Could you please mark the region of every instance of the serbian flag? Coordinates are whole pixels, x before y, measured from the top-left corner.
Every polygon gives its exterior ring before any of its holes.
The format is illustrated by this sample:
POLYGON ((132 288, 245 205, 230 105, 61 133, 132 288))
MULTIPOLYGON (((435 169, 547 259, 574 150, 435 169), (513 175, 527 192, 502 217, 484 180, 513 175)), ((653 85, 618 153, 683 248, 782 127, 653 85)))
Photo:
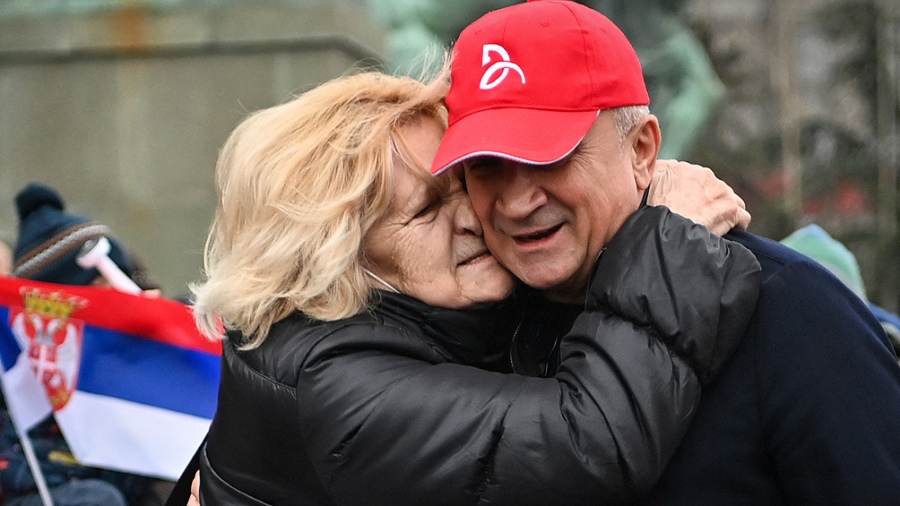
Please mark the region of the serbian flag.
POLYGON ((107 288, 60 285, 0 276, 0 358, 3 389, 11 415, 21 430, 25 431, 52 411, 73 454, 82 464, 174 480, 179 476, 204 437, 215 412, 220 370, 221 343, 207 340, 197 330, 189 307, 174 300, 133 295, 107 288))

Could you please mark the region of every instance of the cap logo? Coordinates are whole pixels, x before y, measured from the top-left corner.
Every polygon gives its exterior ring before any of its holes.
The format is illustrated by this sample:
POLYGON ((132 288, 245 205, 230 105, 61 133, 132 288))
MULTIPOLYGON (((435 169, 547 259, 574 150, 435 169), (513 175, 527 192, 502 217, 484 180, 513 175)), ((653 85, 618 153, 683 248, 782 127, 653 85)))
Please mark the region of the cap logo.
POLYGON ((489 66, 482 76, 479 87, 483 90, 489 90, 499 85, 508 75, 510 70, 514 70, 520 75, 522 83, 525 84, 526 79, 520 66, 512 62, 508 53, 502 46, 495 44, 485 44, 483 47, 482 64, 483 67, 492 61, 491 53, 496 53, 502 60, 495 62, 489 66))

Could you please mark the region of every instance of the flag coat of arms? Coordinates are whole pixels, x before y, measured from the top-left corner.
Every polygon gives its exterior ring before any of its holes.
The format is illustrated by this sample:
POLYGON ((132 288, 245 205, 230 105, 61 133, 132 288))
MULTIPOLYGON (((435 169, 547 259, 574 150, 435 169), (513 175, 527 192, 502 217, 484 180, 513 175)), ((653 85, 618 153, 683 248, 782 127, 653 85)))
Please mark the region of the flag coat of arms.
POLYGON ((83 464, 169 479, 177 479, 205 435, 215 411, 220 369, 221 343, 208 341, 197 332, 189 306, 165 298, 156 299, 119 292, 112 289, 50 284, 0 276, 0 360, 3 389, 11 415, 21 430, 31 427, 52 412, 74 456, 83 464))

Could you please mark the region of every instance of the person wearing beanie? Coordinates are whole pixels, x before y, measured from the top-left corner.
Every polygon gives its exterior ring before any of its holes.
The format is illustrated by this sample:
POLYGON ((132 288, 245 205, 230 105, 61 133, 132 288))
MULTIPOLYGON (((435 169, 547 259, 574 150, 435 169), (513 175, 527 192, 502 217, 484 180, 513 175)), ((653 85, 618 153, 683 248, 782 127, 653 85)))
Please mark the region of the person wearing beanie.
POLYGON ((101 273, 95 268, 84 269, 76 261, 83 244, 92 239, 106 237, 110 245, 109 258, 130 278, 133 274, 133 268, 126 252, 117 240, 113 237, 109 228, 80 215, 67 212, 62 198, 55 189, 41 183, 30 183, 17 193, 15 201, 19 222, 18 237, 14 249, 14 276, 39 281, 75 285, 91 285, 102 279, 101 273))
MULTIPOLYGON (((641 63, 625 35, 604 15, 581 4, 563 0, 532 0, 488 13, 462 30, 453 47, 448 107, 448 127, 432 164, 432 174, 462 167, 468 193, 492 255, 537 293, 535 305, 517 331, 517 343, 526 343, 512 359, 515 372, 552 375, 557 372, 559 340, 534 331, 553 321, 568 330, 585 303, 588 283, 595 272, 638 274, 643 269, 631 261, 611 266, 604 252, 620 242, 630 226, 661 208, 644 205, 656 166, 662 134, 657 118, 652 114, 641 63), (560 306, 570 307, 566 317, 560 306)), ((867 305, 821 265, 775 241, 735 229, 724 237, 751 251, 760 265, 762 284, 742 341, 716 378, 704 386, 695 419, 644 504, 659 505, 804 504, 895 505, 900 499, 900 368, 884 332, 867 305)), ((649 292, 642 309, 651 315, 666 302, 649 292)), ((697 297, 703 297, 713 287, 700 282, 693 285, 697 297)), ((669 286, 672 277, 652 278, 662 286, 669 286)), ((660 219, 677 220, 677 215, 665 212, 660 219)))
POLYGON ((0 276, 10 276, 12 273, 13 259, 12 250, 5 240, 0 239, 0 276))
MULTIPOLYGON (((110 247, 107 255, 126 276, 134 277, 133 264, 124 248, 112 235, 110 229, 84 216, 67 212, 62 197, 55 189, 40 183, 30 183, 20 190, 14 199, 19 219, 18 237, 13 249, 13 267, 11 276, 56 284, 108 286, 107 281, 97 268, 82 268, 76 260, 85 242, 105 237, 110 247)), ((74 459, 52 414, 29 432, 40 465, 54 502, 59 506, 122 506, 140 504, 152 499, 154 479, 114 471, 82 466, 74 459)), ((40 505, 41 501, 21 446, 11 424, 4 402, 0 414, 0 481, 3 491, 3 504, 15 506, 40 505)))

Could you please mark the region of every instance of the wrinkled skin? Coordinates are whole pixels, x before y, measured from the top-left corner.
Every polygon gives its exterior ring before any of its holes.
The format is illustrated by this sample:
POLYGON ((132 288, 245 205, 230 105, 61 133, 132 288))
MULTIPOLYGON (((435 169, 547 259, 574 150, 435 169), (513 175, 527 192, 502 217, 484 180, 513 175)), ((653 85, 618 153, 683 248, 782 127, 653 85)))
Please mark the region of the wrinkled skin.
POLYGON ((648 205, 663 205, 675 212, 705 226, 718 235, 723 235, 733 228, 747 229, 751 221, 751 215, 746 209, 745 202, 733 190, 730 186, 717 178, 711 169, 689 163, 672 160, 658 160, 648 198, 648 205))

